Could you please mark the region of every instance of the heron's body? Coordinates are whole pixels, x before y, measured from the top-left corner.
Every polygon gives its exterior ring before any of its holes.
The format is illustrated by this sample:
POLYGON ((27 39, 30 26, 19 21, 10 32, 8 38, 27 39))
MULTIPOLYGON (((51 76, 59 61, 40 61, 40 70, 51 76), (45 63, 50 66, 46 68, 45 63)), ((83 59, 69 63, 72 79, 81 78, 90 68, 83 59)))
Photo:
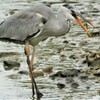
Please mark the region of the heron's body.
POLYGON ((63 17, 65 15, 61 14, 60 15, 60 11, 58 11, 57 15, 55 14, 53 10, 43 4, 38 4, 28 9, 20 11, 9 17, 3 22, 1 23, 0 28, 0 37, 1 39, 12 40, 13 42, 16 41, 19 43, 24 43, 24 41, 28 39, 31 45, 36 45, 41 41, 51 36, 60 36, 66 33, 69 29, 69 24, 67 20, 67 18, 63 17), (42 15, 45 19, 46 17, 47 22, 45 23, 42 22, 42 15), (41 10, 41 9, 43 9, 42 13, 41 10), (48 8, 48 13, 47 11, 48 8))

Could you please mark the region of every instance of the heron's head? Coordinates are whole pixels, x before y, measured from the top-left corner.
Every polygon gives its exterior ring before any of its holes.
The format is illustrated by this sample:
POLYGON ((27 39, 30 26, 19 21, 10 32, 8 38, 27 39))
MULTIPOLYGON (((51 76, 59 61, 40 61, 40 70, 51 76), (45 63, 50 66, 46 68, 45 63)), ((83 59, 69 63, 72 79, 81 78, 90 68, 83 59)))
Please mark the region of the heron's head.
POLYGON ((85 30, 88 36, 91 36, 91 31, 90 33, 86 27, 85 27, 80 19, 81 19, 86 22, 93 26, 90 21, 86 20, 82 15, 80 12, 76 11, 75 10, 73 7, 68 4, 64 4, 61 8, 67 18, 70 19, 75 20, 77 23, 78 24, 85 30))

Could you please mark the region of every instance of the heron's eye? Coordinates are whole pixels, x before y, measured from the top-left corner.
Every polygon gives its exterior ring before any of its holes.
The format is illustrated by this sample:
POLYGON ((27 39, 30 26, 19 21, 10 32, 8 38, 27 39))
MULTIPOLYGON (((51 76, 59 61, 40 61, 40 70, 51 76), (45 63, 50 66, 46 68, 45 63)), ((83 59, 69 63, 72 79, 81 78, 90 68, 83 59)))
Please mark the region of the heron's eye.
POLYGON ((72 16, 77 16, 74 10, 71 10, 72 16))
POLYGON ((41 20, 44 25, 47 21, 47 19, 43 17, 42 16, 41 20))

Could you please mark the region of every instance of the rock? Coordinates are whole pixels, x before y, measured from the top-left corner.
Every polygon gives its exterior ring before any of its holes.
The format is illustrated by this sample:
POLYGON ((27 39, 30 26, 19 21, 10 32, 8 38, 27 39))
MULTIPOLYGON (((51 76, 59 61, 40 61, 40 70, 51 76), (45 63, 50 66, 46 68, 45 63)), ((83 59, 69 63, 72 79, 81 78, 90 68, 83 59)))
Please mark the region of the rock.
POLYGON ((10 16, 11 15, 15 13, 15 12, 19 10, 17 9, 13 9, 9 11, 10 16))
POLYGON ((88 41, 83 41, 79 43, 80 46, 84 46, 89 44, 88 41))
POLYGON ((20 79, 20 76, 16 74, 13 74, 6 76, 11 79, 20 79))
POLYGON ((17 52, 0 52, 0 58, 5 57, 13 56, 17 56, 21 54, 17 52))
POLYGON ((88 65, 86 59, 87 58, 84 58, 82 59, 76 63, 76 66, 79 67, 88 67, 88 65))
POLYGON ((75 69, 69 69, 62 71, 62 74, 66 76, 67 77, 73 77, 78 75, 80 71, 81 70, 75 69))
POLYGON ((63 89, 65 86, 65 84, 61 83, 57 83, 57 87, 60 89, 63 89))
POLYGON ((98 95, 100 95, 100 89, 97 90, 98 95))
POLYGON ((100 58, 96 58, 98 59, 94 59, 94 61, 92 61, 90 65, 92 66, 96 66, 100 67, 100 58))
POLYGON ((66 40, 64 40, 63 43, 67 44, 70 43, 66 40))
POLYGON ((36 78, 40 76, 44 76, 44 72, 41 70, 36 70, 32 72, 34 73, 33 74, 34 78, 36 78))
POLYGON ((2 62, 4 63, 4 69, 7 70, 15 69, 19 69, 20 65, 20 63, 15 61, 12 61, 8 60, 10 61, 6 61, 2 62))
POLYGON ((82 79, 87 79, 88 77, 89 76, 84 73, 83 73, 79 76, 81 80, 82 79))
POLYGON ((81 70, 75 69, 66 69, 68 70, 58 71, 58 72, 54 74, 49 76, 50 77, 53 79, 55 79, 55 77, 59 77, 63 78, 68 77, 73 77, 78 75, 80 71, 81 70))
POLYGON ((77 59, 76 55, 70 55, 69 58, 72 59, 77 59))
POLYGON ((100 52, 95 52, 97 53, 91 52, 90 53, 86 58, 88 59, 86 59, 89 67, 90 65, 91 67, 94 66, 99 66, 100 68, 100 52))
POLYGON ((42 71, 49 74, 53 72, 53 66, 47 66, 49 67, 42 68, 42 71))
POLYGON ((78 88, 79 86, 79 84, 75 82, 76 83, 72 83, 71 86, 73 88, 78 88))
POLYGON ((74 81, 75 80, 71 77, 67 77, 66 79, 66 83, 73 83, 74 81))
POLYGON ((87 86, 86 89, 89 90, 90 88, 90 86, 87 86))
POLYGON ((92 37, 100 36, 100 31, 97 31, 92 33, 92 37))
POLYGON ((96 66, 100 67, 100 52, 95 52, 97 53, 90 52, 90 54, 85 57, 87 58, 84 58, 79 61, 77 61, 79 62, 75 65, 79 67, 81 66, 84 67, 82 66, 89 67, 87 66, 92 67, 96 66))
POLYGON ((60 71, 56 72, 56 73, 49 76, 50 77, 53 79, 55 79, 55 77, 62 77, 63 78, 67 76, 63 74, 62 75, 62 71, 60 71))
POLYGON ((69 43, 74 46, 77 44, 75 43, 69 43))
POLYGON ((98 70, 92 74, 95 76, 100 77, 100 69, 98 70))
POLYGON ((26 71, 20 71, 17 73, 22 74, 28 75, 29 73, 26 71))

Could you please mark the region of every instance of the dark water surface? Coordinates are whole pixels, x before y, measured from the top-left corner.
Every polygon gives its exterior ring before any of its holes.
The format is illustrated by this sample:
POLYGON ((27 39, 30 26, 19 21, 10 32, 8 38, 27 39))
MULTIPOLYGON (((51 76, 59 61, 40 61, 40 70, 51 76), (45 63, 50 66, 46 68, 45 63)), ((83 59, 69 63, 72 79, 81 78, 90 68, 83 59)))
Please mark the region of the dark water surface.
MULTIPOLYGON (((91 38, 86 35, 81 28, 74 23, 69 33, 64 36, 56 38, 51 38, 45 41, 40 43, 37 47, 36 52, 36 62, 35 66, 39 68, 49 66, 53 66, 54 72, 55 72, 69 68, 75 68, 76 62, 80 60, 81 59, 80 55, 88 54, 88 51, 100 51, 100 37, 97 37, 91 38), (73 55, 77 58, 75 59, 69 58, 72 54, 73 55), (81 45, 83 42, 88 44, 84 45, 81 45)), ((26 62, 26 59, 24 54, 23 45, 18 45, 11 43, 0 42, 0 100, 32 100, 31 95, 32 95, 31 88, 30 79, 28 75, 23 75, 17 74, 19 70, 28 70, 26 62), (18 70, 11 70, 8 71, 4 70, 3 64, 3 60, 12 60, 17 61, 21 63, 21 65, 20 69, 18 70), (2 56, 2 53, 7 53, 10 52, 18 53, 18 55, 10 55, 2 56)), ((58 80, 52 80, 49 76, 49 74, 46 74, 42 77, 36 78, 37 83, 41 91, 44 95, 42 99, 40 100, 100 100, 100 98, 98 92, 100 88, 100 82, 96 83, 95 80, 89 80, 85 82, 79 81, 79 87, 76 89, 74 89, 69 86, 65 82, 66 86, 64 89, 59 89, 56 84, 60 81, 58 80), (88 90, 87 87, 91 87, 88 90)), ((88 18, 93 23, 96 28, 95 31, 98 31, 100 28, 100 0, 0 0, 0 23, 12 13, 18 11, 18 10, 26 8, 38 2, 49 2, 53 5, 50 6, 55 10, 59 7, 59 5, 63 4, 66 2, 70 3, 72 5, 76 6, 76 8, 80 10, 86 18, 88 18)), ((62 84, 64 81, 64 79, 62 79, 62 84)), ((76 77, 76 81, 78 81, 77 79, 76 77)))

